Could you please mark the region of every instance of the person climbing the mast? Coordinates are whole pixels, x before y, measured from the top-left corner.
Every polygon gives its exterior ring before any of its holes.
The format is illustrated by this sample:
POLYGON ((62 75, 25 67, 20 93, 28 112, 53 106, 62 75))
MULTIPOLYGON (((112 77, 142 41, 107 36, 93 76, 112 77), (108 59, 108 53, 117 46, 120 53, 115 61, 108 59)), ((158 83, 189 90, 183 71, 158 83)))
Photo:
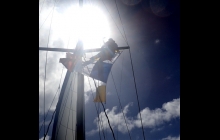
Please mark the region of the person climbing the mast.
POLYGON ((111 61, 114 56, 117 51, 118 53, 118 46, 112 38, 109 38, 107 42, 105 43, 104 44, 101 48, 101 51, 96 55, 92 57, 91 57, 89 61, 84 62, 83 66, 84 64, 84 66, 92 62, 97 59, 99 59, 99 61, 103 61, 102 62, 106 60, 107 60, 111 61))
POLYGON ((118 46, 112 38, 108 38, 110 39, 102 46, 100 53, 99 53, 95 56, 94 56, 89 59, 94 59, 99 58, 101 62, 102 61, 109 60, 111 61, 111 60, 114 56, 114 55, 118 50, 118 46))

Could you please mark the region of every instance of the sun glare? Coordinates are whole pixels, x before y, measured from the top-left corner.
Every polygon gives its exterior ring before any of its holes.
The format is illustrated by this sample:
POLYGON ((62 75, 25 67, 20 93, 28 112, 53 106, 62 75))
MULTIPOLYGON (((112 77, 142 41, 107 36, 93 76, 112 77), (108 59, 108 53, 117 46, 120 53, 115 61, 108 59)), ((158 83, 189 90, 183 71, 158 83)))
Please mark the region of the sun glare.
POLYGON ((67 9, 61 13, 57 11, 55 12, 54 10, 54 15, 52 28, 53 34, 53 38, 59 38, 66 42, 68 41, 71 45, 75 44, 76 45, 77 40, 80 39, 82 40, 84 45, 84 49, 95 48, 99 48, 103 44, 103 40, 107 38, 109 38, 110 32, 107 20, 105 16, 101 10, 96 7, 92 6, 86 6, 86 5, 82 8, 72 6, 67 9))

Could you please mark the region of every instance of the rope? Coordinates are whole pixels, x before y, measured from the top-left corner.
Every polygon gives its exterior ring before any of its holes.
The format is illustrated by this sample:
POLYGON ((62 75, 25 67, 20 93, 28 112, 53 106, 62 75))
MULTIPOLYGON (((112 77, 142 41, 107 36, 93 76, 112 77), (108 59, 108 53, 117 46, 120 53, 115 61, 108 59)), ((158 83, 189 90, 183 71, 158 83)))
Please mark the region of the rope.
POLYGON ((125 33, 124 26, 122 22, 120 14, 118 8, 116 0, 115 1, 115 2, 118 14, 119 14, 119 16, 122 26, 123 31, 125 36, 125 40, 128 46, 129 46, 128 43, 127 38, 125 33))
POLYGON ((54 115, 56 111, 56 108, 52 116, 52 118, 48 126, 46 134, 44 134, 44 139, 42 140, 45 140, 46 136, 48 133, 50 126, 51 123, 53 119, 54 115))
POLYGON ((118 29, 124 39, 126 40, 126 36, 124 37, 120 30, 119 29, 119 28, 115 21, 111 15, 108 9, 103 0, 102 1, 103 3, 110 16, 118 29))
POLYGON ((56 0, 54 4, 53 8, 48 15, 41 26, 40 25, 39 31, 43 25, 51 13, 52 12, 54 11, 54 8, 57 2, 57 0, 56 0))
MULTIPOLYGON (((100 120, 98 110, 96 104, 94 103, 96 110, 98 118, 99 122, 100 120)), ((89 86, 90 86, 92 93, 93 99, 95 99, 94 95, 93 94, 93 93, 89 79, 89 76, 88 78, 89 86)), ((100 131, 99 129, 99 134, 100 140, 101 140, 100 131)), ((103 131, 104 140, 105 138, 105 136, 103 131)), ((88 68, 88 67, 87 66, 87 68, 88 68)))
MULTIPOLYGON (((49 108, 47 112, 46 117, 47 118, 48 113, 52 105, 57 94, 59 89, 60 89, 60 85, 62 77, 63 72, 63 68, 62 71, 59 85, 57 91, 55 95, 49 108)), ((42 123, 40 130, 39 129, 39 134, 43 125, 42 123)))
MULTIPOLYGON (((108 121, 109 126, 113 135, 114 140, 116 140, 115 137, 113 130, 110 124, 110 122, 108 116, 105 111, 106 110, 102 102, 101 102, 105 115, 108 121)), ((94 79, 93 79, 96 89, 98 88, 97 87, 94 79)), ((98 94, 99 96, 99 91, 97 90, 98 94)))
MULTIPOLYGON (((101 119, 102 124, 101 122, 102 126, 103 130, 102 129, 104 140, 105 138, 104 128, 103 125, 103 121, 101 119)), ((99 113, 99 112, 97 108, 95 103, 94 103, 96 108, 98 119, 100 122, 99 113)), ((89 83, 92 93, 93 93, 89 79, 89 76, 88 78, 89 83)), ((86 67, 89 72, 89 69, 87 65, 86 67)), ((93 99, 95 99, 94 95, 92 94, 93 95, 93 99)), ((84 59, 85 61, 85 57, 83 57, 84 59)), ((100 134, 100 129, 99 132, 100 134)), ((93 78, 93 80, 94 80, 94 79, 93 78)), ((98 107, 99 107, 99 106, 98 105, 98 107)), ((100 138, 101 140, 101 137, 100 138)))
MULTIPOLYGON (((115 86, 116 92, 117 93, 117 96, 119 101, 119 104, 121 109, 121 111, 123 113, 123 118, 124 118, 126 125, 128 133, 129 134, 130 140, 133 139, 131 138, 130 132, 127 125, 127 122, 122 108, 121 101, 120 101, 120 98, 118 94, 117 89, 114 81, 113 75, 111 71, 111 75, 113 80, 114 86, 115 86)), ((121 69, 121 79, 122 79, 122 69, 121 69)), ((121 91, 121 88, 120 88, 121 91)), ((122 61, 123 62, 123 61, 122 61)), ((123 67, 122 68, 123 68, 123 67)), ((121 86, 120 87, 121 87, 121 86)))
MULTIPOLYGON (((46 51, 46 58, 45 67, 45 71, 44 84, 44 135, 45 133, 45 88, 46 74, 47 60, 47 55, 48 51, 46 51)), ((47 47, 48 49, 49 40, 51 28, 53 15, 52 16, 50 26, 50 27, 48 38, 47 47)))
MULTIPOLYGON (((145 138, 143 126, 141 114, 139 101, 137 91, 136 83, 134 73, 132 61, 131 57, 131 53, 128 54, 130 54, 131 63, 133 76, 134 78, 135 89, 136 93, 135 91, 138 103, 139 113, 140 111, 139 115, 140 113, 140 118, 141 122, 143 135, 144 139, 145 140, 145 138)), ((129 52, 130 52, 130 48, 129 47, 129 52)))
MULTIPOLYGON (((143 127, 141 114, 140 110, 140 106, 138 97, 136 84, 134 72, 133 65, 131 57, 130 47, 129 49, 129 52, 130 56, 132 69, 134 80, 136 95, 137 95, 138 107, 139 109, 141 122, 143 135, 144 139, 145 140, 144 130, 143 127)), ((121 23, 122 23, 121 16, 120 15, 117 4, 116 0, 115 1, 116 5, 119 16, 121 23)), ((122 26, 125 36, 127 45, 129 46, 128 43, 127 39, 123 25, 123 23, 122 26)))
MULTIPOLYGON (((50 108, 48 110, 46 117, 47 117, 49 111, 55 98, 57 93, 58 93, 58 91, 60 88, 61 79, 62 79, 63 70, 62 68, 62 72, 60 80, 59 86, 55 95, 51 104, 50 108)), ((46 134, 44 134, 44 140, 45 140, 46 135, 47 136, 51 122, 52 122, 54 115, 56 111, 56 108, 53 114, 50 122, 48 126, 46 134)), ((39 132, 40 133, 42 126, 42 124, 39 132)))
MULTIPOLYGON (((45 118, 47 118, 48 113, 51 107, 50 105, 50 108, 48 110, 45 118)), ((39 132, 40 134, 41 129, 43 125, 43 123, 40 128, 39 132)), ((58 93, 59 88, 58 87, 56 94, 58 93)), ((54 101, 52 101, 51 106, 53 102, 54 101)), ((56 95, 53 97, 55 98, 56 95)))
MULTIPOLYGON (((123 66, 124 54, 122 58, 122 62, 121 67, 122 65, 121 73, 120 86, 119 85, 120 89, 120 94, 121 92, 121 87, 122 75, 123 66)), ((117 140, 118 138, 118 130, 117 132, 117 140)), ((119 116, 118 119, 119 121, 119 116)), ((121 112, 122 112, 122 111, 121 110, 121 112)))
MULTIPOLYGON (((101 124, 100 123, 101 121, 99 119, 98 124, 98 126, 100 138, 101 140, 100 128, 101 130, 101 124)), ((98 103, 98 115, 97 113, 98 117, 100 112, 100 107, 98 103)))
POLYGON ((113 81, 116 91, 118 99, 120 104, 121 110, 123 114, 124 119, 126 124, 127 130, 130 138, 131 140, 131 136, 127 125, 127 121, 126 121, 124 113, 122 107, 121 103, 117 90, 114 80, 112 73, 111 71, 111 74, 113 81))
MULTIPOLYGON (((61 76, 58 88, 56 93, 49 108, 48 110, 45 118, 47 118, 47 116, 51 107, 58 92, 58 91, 60 88, 61 81, 63 73, 64 66, 63 66, 61 74, 61 76)), ((39 132, 40 134, 41 129, 43 125, 43 123, 40 128, 39 132)), ((68 41, 67 48, 68 48, 69 43, 69 39, 68 41)), ((52 9, 51 12, 53 11, 52 9)), ((69 38, 70 40, 70 37, 69 38)), ((48 38, 48 40, 49 40, 49 39, 48 38)), ((47 46, 48 46, 48 45, 47 44, 47 46)), ((59 97, 58 98, 59 100, 59 97)), ((53 119, 53 118, 52 117, 52 119, 53 119)))
MULTIPOLYGON (((116 140, 115 137, 114 133, 110 124, 110 122, 108 117, 105 111, 106 110, 102 102, 101 102, 105 115, 108 121, 109 126, 111 130, 114 140, 116 140)), ((95 82, 94 77, 93 80, 96 88, 97 89, 97 86, 95 82)), ((99 91, 97 90, 98 94, 99 95, 99 91)), ((88 69, 88 67, 86 68, 88 69)), ((85 61, 85 58, 84 59, 85 61)), ((88 71, 89 71, 90 70, 88 70, 88 71)), ((99 98, 100 98, 101 97, 99 97, 99 98)))

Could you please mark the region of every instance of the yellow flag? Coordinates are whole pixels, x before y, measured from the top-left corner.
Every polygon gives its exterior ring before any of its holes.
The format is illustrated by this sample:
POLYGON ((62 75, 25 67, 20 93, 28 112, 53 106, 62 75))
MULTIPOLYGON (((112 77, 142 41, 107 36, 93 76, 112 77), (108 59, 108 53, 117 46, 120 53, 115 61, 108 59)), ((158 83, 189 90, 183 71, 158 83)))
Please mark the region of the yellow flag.
POLYGON ((102 85, 98 87, 96 93, 96 99, 95 97, 94 102, 106 102, 106 85, 102 85))

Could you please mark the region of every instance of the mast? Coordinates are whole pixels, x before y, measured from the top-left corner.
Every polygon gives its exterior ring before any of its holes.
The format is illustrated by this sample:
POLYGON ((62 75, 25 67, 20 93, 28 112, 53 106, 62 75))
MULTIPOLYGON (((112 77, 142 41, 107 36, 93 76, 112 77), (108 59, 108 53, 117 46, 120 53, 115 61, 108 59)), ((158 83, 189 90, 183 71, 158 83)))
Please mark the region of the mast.
MULTIPOLYGON (((75 132, 76 140, 85 140, 85 109, 84 105, 85 107, 84 98, 84 75, 78 72, 77 73, 77 103, 76 107, 77 105, 76 118, 76 130, 75 132)), ((80 41, 79 40, 77 45, 82 45, 79 47, 83 47, 83 43, 80 41)), ((79 61, 82 61, 82 57, 81 60, 79 61)))
MULTIPOLYGON (((83 75, 80 73, 78 73, 77 86, 77 104, 76 125, 76 131, 75 131, 76 140, 85 140, 85 115, 84 98, 84 75, 83 75)), ((83 0, 79 0, 79 7, 83 7, 83 0)), ((82 43, 79 39, 77 45, 82 45, 79 47, 83 47, 83 41, 82 43)), ((81 60, 79 61, 82 61, 82 57, 81 60)))
MULTIPOLYGON (((72 120, 72 124, 73 122, 71 133, 72 131, 71 139, 80 140, 85 140, 85 116, 84 97, 84 78, 83 74, 77 72, 75 75, 75 77, 70 75, 73 74, 75 73, 71 72, 67 71, 62 88, 60 93, 60 97, 57 104, 56 109, 56 113, 52 132, 52 136, 51 140, 60 140, 64 139, 64 131, 58 132, 60 128, 60 126, 58 126, 58 121, 61 125, 62 117, 62 112, 60 115, 60 111, 63 108, 63 113, 65 113, 65 109, 66 105, 64 102, 65 99, 63 98, 65 93, 67 94, 68 87, 73 86, 74 86, 76 93, 77 98, 75 106, 76 106, 76 112, 73 112, 72 114, 72 118, 76 117, 76 121, 72 120), (75 78, 74 82, 76 82, 75 87, 72 83, 72 78, 74 77, 75 78), (63 102, 64 104, 62 108, 61 105, 63 102), (75 129, 75 136, 74 133, 74 127, 75 129), (59 122, 59 118, 61 117, 61 119, 59 122)), ((80 45, 80 47, 83 47, 83 43, 79 40, 78 39, 77 45, 80 45)), ((67 131, 69 124, 67 124, 66 130, 65 139, 69 139, 67 135, 67 131)), ((74 108, 72 102, 72 96, 71 99, 70 109, 74 110, 74 108)), ((79 0, 79 6, 82 7, 83 5, 83 0, 79 0)), ((70 92, 69 94, 74 94, 74 92, 70 92)), ((69 117, 70 115, 70 110, 68 115, 69 117)), ((67 96, 66 98, 70 97, 66 95, 67 96)), ((59 51, 61 50, 56 50, 59 51)))

